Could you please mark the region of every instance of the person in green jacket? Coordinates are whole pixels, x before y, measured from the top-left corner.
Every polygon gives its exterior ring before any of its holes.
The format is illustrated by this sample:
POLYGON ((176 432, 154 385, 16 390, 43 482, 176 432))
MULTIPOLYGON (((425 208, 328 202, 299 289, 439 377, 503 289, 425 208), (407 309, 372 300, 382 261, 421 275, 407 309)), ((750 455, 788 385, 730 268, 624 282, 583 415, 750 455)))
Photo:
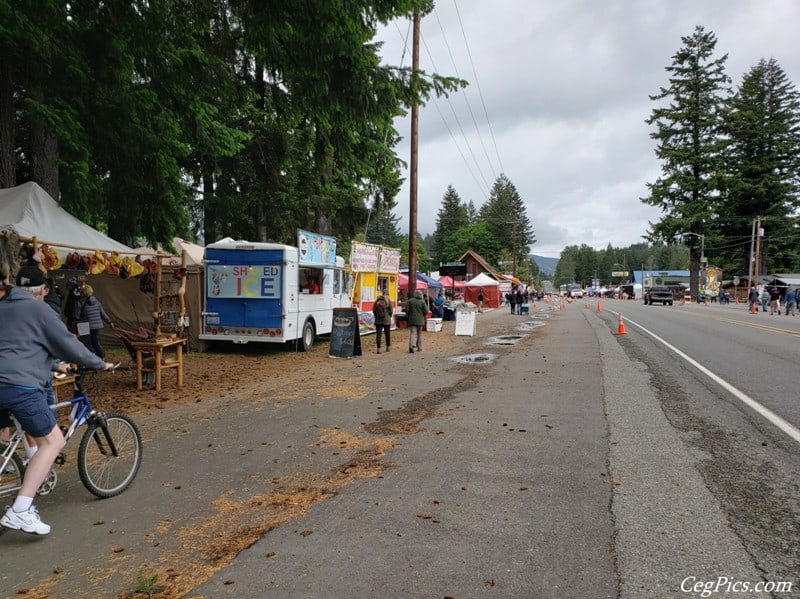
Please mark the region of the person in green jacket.
POLYGON ((422 350, 422 332, 428 310, 428 304, 424 301, 422 291, 416 290, 413 298, 408 300, 405 306, 405 310, 407 317, 410 331, 409 338, 409 353, 414 353, 415 347, 418 352, 422 350))

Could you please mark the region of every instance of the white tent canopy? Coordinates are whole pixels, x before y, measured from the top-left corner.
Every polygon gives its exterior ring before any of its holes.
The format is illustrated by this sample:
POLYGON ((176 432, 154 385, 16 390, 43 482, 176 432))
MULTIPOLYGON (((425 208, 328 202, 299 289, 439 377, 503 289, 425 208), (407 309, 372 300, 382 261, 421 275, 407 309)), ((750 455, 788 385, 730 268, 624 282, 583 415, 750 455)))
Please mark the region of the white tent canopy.
POLYGON ((479 287, 498 286, 499 282, 485 273, 481 273, 473 278, 469 281, 465 283, 466 286, 471 287, 479 287))
MULTIPOLYGON (((172 244, 178 254, 176 263, 170 265, 176 266, 180 266, 180 253, 185 250, 186 252, 186 266, 202 266, 203 262, 205 248, 199 245, 182 239, 178 237, 173 237, 172 244)), ((134 249, 134 251, 140 254, 155 254, 156 250, 147 246, 143 246, 134 249)), ((159 251, 167 252, 163 248, 159 247, 159 251)))
POLYGON ((46 243, 57 248, 62 248, 125 252, 133 252, 130 248, 87 225, 67 212, 42 188, 34 182, 29 182, 13 188, 0 189, 0 229, 13 229, 20 237, 35 238, 42 243, 46 243))

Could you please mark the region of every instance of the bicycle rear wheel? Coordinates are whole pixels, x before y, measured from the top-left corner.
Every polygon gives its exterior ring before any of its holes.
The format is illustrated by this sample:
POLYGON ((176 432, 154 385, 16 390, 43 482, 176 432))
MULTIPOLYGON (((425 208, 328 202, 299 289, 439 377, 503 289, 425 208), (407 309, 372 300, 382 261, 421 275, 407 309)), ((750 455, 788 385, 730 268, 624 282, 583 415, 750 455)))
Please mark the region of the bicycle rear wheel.
POLYGON ((142 444, 140 432, 132 419, 121 413, 109 413, 104 415, 100 414, 92 420, 82 438, 78 451, 78 469, 81 481, 90 492, 101 498, 113 497, 123 492, 133 481, 138 471, 142 457, 142 444))
MULTIPOLYGON (((5 467, 0 470, 0 497, 8 495, 15 495, 21 487, 25 469, 21 458, 17 453, 13 453, 5 467)), ((6 445, 0 445, 0 453, 5 450, 6 445)), ((2 459, 0 459, 0 466, 2 463, 2 459)))

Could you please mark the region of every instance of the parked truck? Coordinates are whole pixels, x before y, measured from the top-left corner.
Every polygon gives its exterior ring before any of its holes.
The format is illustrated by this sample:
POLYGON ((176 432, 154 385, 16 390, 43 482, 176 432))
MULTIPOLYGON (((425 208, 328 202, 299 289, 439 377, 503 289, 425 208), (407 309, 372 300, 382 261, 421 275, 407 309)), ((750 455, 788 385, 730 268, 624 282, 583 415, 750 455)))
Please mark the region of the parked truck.
POLYGON ((298 247, 280 244, 225 240, 208 245, 205 249, 205 286, 202 330, 199 339, 239 343, 258 342, 281 343, 293 342, 305 352, 311 348, 317 336, 331 334, 334 308, 352 307, 345 279, 344 259, 335 255, 335 239, 301 231, 298 235, 298 247))

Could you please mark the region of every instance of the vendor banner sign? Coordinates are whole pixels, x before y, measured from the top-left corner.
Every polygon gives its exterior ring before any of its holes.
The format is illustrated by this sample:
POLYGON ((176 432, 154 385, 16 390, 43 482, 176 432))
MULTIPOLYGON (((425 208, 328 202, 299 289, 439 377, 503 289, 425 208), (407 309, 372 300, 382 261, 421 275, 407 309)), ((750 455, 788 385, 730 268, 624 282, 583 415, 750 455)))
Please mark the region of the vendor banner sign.
POLYGON ((281 297, 281 289, 280 285, 282 269, 281 265, 217 265, 207 264, 206 275, 207 297, 212 298, 276 299, 281 297))
POLYGON ((401 253, 399 250, 382 247, 380 253, 380 262, 379 271, 382 273, 399 273, 401 258, 401 253))
POLYGON ((351 253, 350 264, 352 272, 377 272, 382 250, 382 246, 353 241, 351 247, 351 253))
POLYGON ((336 238, 325 236, 298 229, 298 238, 299 260, 302 265, 336 266, 336 238))

